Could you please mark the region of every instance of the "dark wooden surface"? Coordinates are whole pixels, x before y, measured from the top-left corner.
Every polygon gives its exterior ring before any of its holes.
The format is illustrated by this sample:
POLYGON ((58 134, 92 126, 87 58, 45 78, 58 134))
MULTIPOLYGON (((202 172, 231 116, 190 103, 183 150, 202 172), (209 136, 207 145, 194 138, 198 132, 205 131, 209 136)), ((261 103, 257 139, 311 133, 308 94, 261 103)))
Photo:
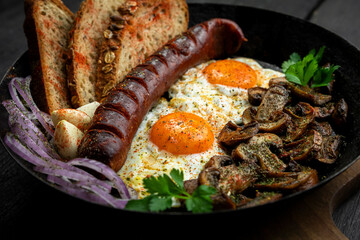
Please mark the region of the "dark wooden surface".
MULTIPOLYGON (((19 166, 16 162, 11 159, 2 146, 0 146, 0 238, 3 239, 3 233, 15 235, 22 234, 22 230, 27 226, 50 226, 52 222, 65 232, 76 228, 76 223, 83 220, 84 216, 91 219, 92 214, 80 207, 78 211, 67 212, 67 204, 80 205, 85 203, 71 199, 47 186, 33 177, 19 166), (61 221, 57 218, 67 218, 61 221), (70 222, 72 226, 67 227, 70 222)), ((360 49, 360 1, 356 0, 277 0, 188 0, 188 3, 219 3, 252 6, 271 10, 295 16, 315 23, 336 33, 360 49)), ((22 0, 0 0, 0 76, 4 75, 7 69, 27 48, 25 37, 22 28, 24 17, 22 0)), ((343 233, 350 239, 360 239, 360 190, 355 190, 351 196, 336 209, 333 215, 334 222, 343 233)), ((76 11, 81 0, 63 0, 72 11, 76 11)), ((32 236, 37 236, 36 228, 30 232, 32 236)), ((107 229, 116 232, 122 228, 119 220, 119 229, 107 229)), ((94 219, 94 221, 106 221, 106 219, 94 219)), ((118 237, 125 237, 121 233, 118 237)), ((157 231, 163 231, 160 227, 157 231)), ((97 229, 89 229, 93 232, 97 229)))

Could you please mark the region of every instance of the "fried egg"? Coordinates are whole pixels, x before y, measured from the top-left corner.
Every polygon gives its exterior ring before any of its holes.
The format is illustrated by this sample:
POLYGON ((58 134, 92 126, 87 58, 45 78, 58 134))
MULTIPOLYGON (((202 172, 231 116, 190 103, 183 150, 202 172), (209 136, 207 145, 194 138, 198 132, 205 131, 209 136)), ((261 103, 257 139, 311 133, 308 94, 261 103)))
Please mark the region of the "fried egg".
POLYGON ((252 87, 259 86, 267 88, 271 78, 284 76, 284 74, 270 69, 264 69, 259 63, 252 59, 240 57, 237 58, 206 62, 188 70, 168 91, 168 98, 161 98, 157 104, 151 109, 142 122, 134 138, 125 163, 118 174, 126 184, 136 190, 141 198, 147 195, 143 185, 143 179, 150 176, 156 176, 169 173, 174 168, 184 171, 184 180, 197 178, 205 163, 214 155, 225 154, 216 141, 217 136, 228 121, 232 121, 239 124, 244 110, 250 106, 247 97, 247 89, 252 87))

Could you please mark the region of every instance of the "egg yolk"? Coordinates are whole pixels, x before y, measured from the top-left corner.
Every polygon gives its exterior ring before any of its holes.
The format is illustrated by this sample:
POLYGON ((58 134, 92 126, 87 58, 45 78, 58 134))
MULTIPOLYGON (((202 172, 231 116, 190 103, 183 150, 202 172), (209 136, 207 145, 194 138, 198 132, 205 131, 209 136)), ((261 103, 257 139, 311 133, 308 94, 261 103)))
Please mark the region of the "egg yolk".
POLYGON ((185 155, 203 152, 209 149, 212 145, 214 141, 214 137, 210 124, 202 118, 192 113, 180 112, 176 112, 167 115, 161 118, 155 123, 150 132, 150 140, 160 149, 171 153, 175 155, 185 155))
POLYGON ((234 60, 219 60, 208 65, 203 71, 208 81, 213 84, 217 84, 246 89, 250 88, 256 85, 257 81, 257 75, 255 71, 248 65, 244 63, 234 60))

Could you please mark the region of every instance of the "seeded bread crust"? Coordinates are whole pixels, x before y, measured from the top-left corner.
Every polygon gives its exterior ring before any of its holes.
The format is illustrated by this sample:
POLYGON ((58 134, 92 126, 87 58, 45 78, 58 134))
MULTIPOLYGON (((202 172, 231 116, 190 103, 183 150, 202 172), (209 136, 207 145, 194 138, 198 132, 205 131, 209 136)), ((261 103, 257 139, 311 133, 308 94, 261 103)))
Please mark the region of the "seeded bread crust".
POLYGON ((69 35, 70 40, 69 43, 67 56, 68 56, 67 68, 68 78, 68 87, 70 91, 72 105, 76 108, 92 102, 96 100, 95 94, 96 74, 99 49, 100 49, 104 31, 108 26, 110 18, 125 1, 126 0, 86 0, 81 3, 79 11, 76 13, 74 26, 69 35))
POLYGON ((32 94, 37 105, 42 111, 49 113, 58 109, 71 107, 70 100, 70 95, 67 88, 66 75, 66 60, 63 56, 67 48, 68 33, 72 26, 74 14, 65 6, 61 0, 25 0, 24 5, 26 17, 24 23, 24 32, 27 37, 29 62, 31 69, 32 81, 31 86, 32 94))
POLYGON ((110 23, 107 29, 103 31, 103 40, 99 55, 97 72, 96 93, 96 97, 97 101, 101 101, 110 91, 114 87, 123 80, 127 73, 137 65, 144 61, 146 57, 151 55, 163 45, 171 39, 187 30, 189 18, 188 6, 185 0, 170 1, 168 0, 137 0, 135 1, 128 1, 118 8, 118 12, 110 17, 110 23))

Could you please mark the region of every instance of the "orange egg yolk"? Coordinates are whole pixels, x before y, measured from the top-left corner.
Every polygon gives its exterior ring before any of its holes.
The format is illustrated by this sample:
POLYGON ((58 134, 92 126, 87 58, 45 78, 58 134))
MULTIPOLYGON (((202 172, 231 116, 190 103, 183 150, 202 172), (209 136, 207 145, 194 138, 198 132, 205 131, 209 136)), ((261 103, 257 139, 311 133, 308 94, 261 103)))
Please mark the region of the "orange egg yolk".
POLYGON ((204 152, 210 148, 214 141, 214 137, 210 124, 202 118, 192 113, 180 112, 175 112, 167 115, 161 118, 155 123, 150 132, 150 140, 160 149, 171 153, 175 155, 184 155, 204 152))
POLYGON ((234 60, 219 60, 208 65, 203 71, 208 81, 213 84, 217 84, 246 89, 250 88, 256 85, 257 81, 257 75, 255 71, 248 65, 244 63, 234 60))

